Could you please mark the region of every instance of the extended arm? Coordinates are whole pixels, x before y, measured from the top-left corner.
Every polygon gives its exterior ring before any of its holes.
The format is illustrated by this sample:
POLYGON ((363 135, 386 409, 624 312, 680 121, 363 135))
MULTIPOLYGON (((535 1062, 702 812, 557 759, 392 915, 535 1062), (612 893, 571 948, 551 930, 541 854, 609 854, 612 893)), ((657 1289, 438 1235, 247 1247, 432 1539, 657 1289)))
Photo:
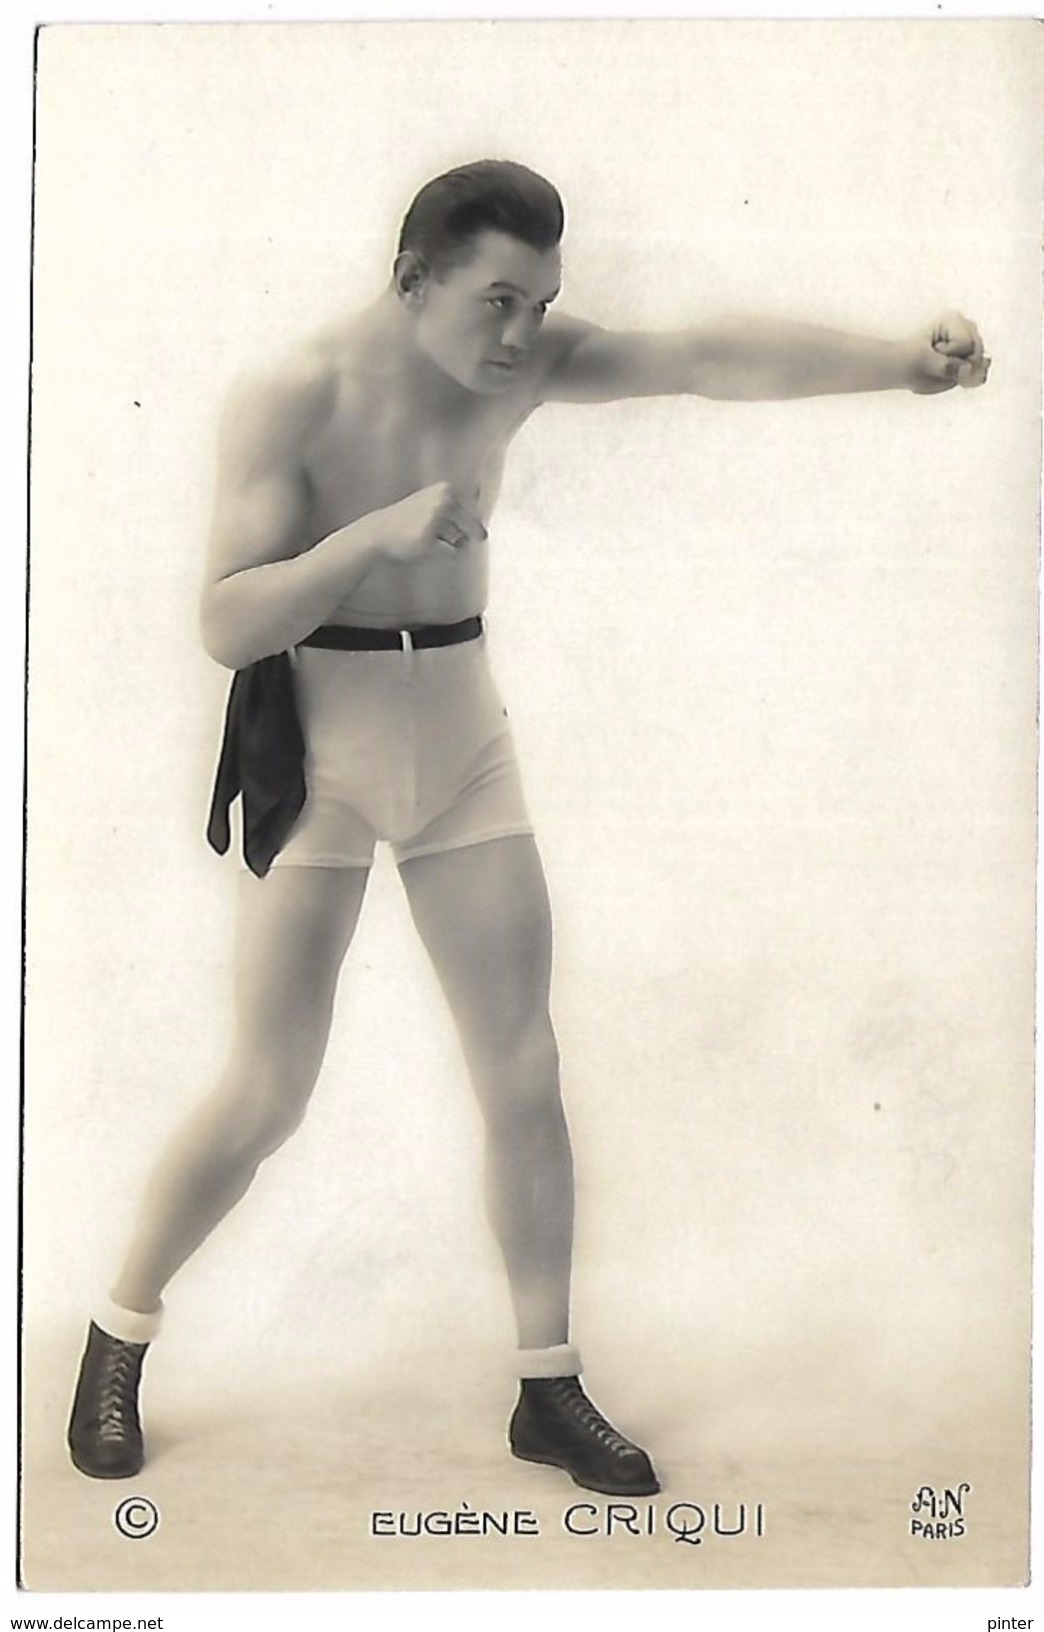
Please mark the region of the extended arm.
POLYGON ((903 389, 926 394, 984 382, 989 364, 976 328, 955 314, 911 338, 896 340, 866 337, 811 325, 759 318, 728 318, 670 334, 614 333, 565 318, 547 336, 553 347, 544 400, 589 402, 648 395, 691 394, 724 400, 780 400, 818 395, 903 389))

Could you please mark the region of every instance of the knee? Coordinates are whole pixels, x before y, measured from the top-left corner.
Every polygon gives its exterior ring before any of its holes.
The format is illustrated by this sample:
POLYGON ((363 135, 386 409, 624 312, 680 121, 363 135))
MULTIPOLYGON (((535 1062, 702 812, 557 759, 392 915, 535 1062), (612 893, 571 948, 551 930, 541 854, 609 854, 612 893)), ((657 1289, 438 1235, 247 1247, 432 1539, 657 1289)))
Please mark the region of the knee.
POLYGON ((301 1125, 307 1109, 313 1080, 275 1072, 269 1066, 243 1074, 234 1070, 218 1092, 218 1098, 230 1135, 230 1142, 237 1146, 244 1157, 258 1164, 281 1147, 301 1125))
POLYGON ((484 1067, 484 1100, 488 1117, 494 1124, 509 1123, 514 1133, 527 1124, 546 1125, 549 1118, 559 1119, 562 1115, 559 1085, 559 1057, 557 1043, 550 1021, 546 1017, 501 1038, 493 1057, 487 1056, 484 1067))
POLYGON ((557 1043, 550 1019, 546 1014, 511 1026, 504 1026, 498 1031, 493 1051, 497 1075, 515 1084, 520 1092, 557 1089, 559 1073, 559 1059, 557 1043))
POLYGON ((284 1095, 280 1096, 262 1097, 257 1106, 252 1132, 254 1153, 259 1162, 277 1151, 300 1127, 307 1111, 308 1094, 294 1097, 284 1095))

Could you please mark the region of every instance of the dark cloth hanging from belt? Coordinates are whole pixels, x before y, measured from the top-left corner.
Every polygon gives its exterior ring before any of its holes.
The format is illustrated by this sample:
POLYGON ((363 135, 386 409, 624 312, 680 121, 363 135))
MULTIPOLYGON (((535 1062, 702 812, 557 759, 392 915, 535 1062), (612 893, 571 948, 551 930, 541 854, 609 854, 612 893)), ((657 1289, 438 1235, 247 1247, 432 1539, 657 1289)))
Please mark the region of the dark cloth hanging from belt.
POLYGON ((218 853, 225 854, 231 842, 230 808, 236 797, 242 795, 243 858, 254 875, 265 877, 306 802, 305 741, 296 703, 293 670, 286 652, 261 659, 234 674, 227 704, 223 736, 207 829, 207 840, 218 853))
MULTIPOLYGON (((230 808, 238 795, 242 798, 243 853, 247 866, 259 877, 265 877, 303 808, 307 792, 304 768, 306 745, 296 702, 293 667, 287 652, 262 658, 234 674, 229 696, 207 830, 208 841, 219 854, 226 854, 231 841, 230 808)), ((403 631, 336 626, 320 626, 299 644, 352 651, 404 649, 403 631)), ((421 626, 406 632, 417 649, 452 645, 480 638, 483 632, 483 618, 473 616, 449 625, 421 626)))

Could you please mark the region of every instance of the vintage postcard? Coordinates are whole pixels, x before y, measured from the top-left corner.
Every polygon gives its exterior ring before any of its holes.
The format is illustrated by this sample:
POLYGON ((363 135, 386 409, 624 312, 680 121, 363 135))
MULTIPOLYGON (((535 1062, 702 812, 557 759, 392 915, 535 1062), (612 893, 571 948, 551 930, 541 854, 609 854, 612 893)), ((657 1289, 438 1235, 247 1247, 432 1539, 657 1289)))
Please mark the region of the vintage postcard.
POLYGON ((21 1573, 29 1592, 1018 1586, 1028 1580, 1042 53, 1035 22, 841 21, 51 25, 38 36, 32 418, 21 1573))

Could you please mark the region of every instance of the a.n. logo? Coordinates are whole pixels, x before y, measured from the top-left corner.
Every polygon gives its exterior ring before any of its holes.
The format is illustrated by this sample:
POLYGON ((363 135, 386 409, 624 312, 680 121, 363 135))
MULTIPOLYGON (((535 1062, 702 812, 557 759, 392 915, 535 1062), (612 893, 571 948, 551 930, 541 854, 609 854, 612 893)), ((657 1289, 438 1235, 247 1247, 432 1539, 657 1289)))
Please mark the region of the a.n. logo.
POLYGON ((934 1486, 925 1485, 920 1488, 910 1506, 911 1514, 918 1515, 910 1520, 910 1535, 929 1539, 953 1539, 965 1533, 964 1509, 965 1497, 973 1491, 970 1483, 963 1481, 954 1487, 944 1487, 938 1492, 934 1486))

